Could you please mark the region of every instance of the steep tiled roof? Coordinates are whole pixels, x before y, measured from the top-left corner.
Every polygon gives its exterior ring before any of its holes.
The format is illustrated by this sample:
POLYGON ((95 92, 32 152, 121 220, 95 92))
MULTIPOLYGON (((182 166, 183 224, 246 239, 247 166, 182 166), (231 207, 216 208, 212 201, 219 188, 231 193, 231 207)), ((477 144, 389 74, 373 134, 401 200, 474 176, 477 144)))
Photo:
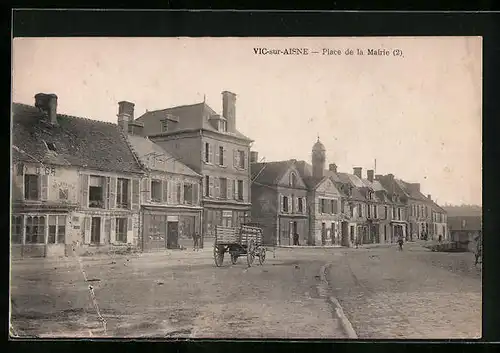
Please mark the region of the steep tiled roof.
MULTIPOLYGON (((308 177, 312 177, 312 165, 308 163, 305 161, 301 160, 296 162, 296 166, 299 171, 299 172, 303 178, 308 177)), ((329 176, 333 181, 337 182, 341 181, 340 180, 338 176, 335 172, 325 169, 324 172, 324 176, 329 176)))
MULTIPOLYGON (((147 112, 135 120, 144 123, 144 129, 147 135, 161 134, 161 121, 167 118, 168 115, 175 117, 178 121, 177 126, 172 132, 195 129, 205 129, 205 130, 217 132, 217 131, 209 122, 209 117, 216 114, 214 110, 204 102, 195 104, 178 106, 147 112)), ((250 141, 252 140, 237 130, 233 133, 228 132, 223 134, 232 135, 241 139, 250 141)))
POLYGON ((259 183, 267 185, 273 185, 277 183, 277 179, 285 173, 288 169, 292 163, 291 161, 274 161, 276 162, 253 163, 251 165, 251 173, 252 179, 259 183))
POLYGON ((176 157, 175 157, 170 153, 166 151, 161 147, 150 140, 144 137, 133 135, 128 135, 127 139, 130 146, 143 166, 151 170, 187 175, 189 176, 202 177, 183 163, 176 157))
POLYGON ((131 172, 142 172, 121 131, 115 124, 61 114, 57 115, 58 126, 53 126, 47 123, 47 118, 35 107, 18 103, 14 103, 12 107, 13 113, 13 134, 12 143, 17 149, 15 157, 27 162, 35 160, 48 164, 73 166, 77 166, 104 171, 131 172), (45 143, 54 143, 57 152, 49 151, 45 143))
POLYGON ((308 189, 313 189, 317 187, 319 183, 320 183, 325 179, 323 178, 317 178, 310 176, 306 176, 308 177, 304 177, 303 179, 308 189))

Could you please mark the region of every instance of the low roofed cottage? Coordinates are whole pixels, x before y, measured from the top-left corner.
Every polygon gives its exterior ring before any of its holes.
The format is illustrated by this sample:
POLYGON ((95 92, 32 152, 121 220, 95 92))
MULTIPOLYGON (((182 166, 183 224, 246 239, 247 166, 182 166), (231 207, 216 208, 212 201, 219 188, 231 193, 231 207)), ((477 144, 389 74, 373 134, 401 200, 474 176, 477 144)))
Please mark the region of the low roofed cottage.
POLYGON ((57 113, 57 96, 53 94, 36 94, 34 106, 16 103, 12 105, 13 132, 12 137, 13 188, 12 201, 12 250, 14 256, 34 256, 67 255, 74 244, 108 247, 114 245, 134 246, 138 243, 139 181, 142 171, 127 143, 123 134, 115 124, 57 113))

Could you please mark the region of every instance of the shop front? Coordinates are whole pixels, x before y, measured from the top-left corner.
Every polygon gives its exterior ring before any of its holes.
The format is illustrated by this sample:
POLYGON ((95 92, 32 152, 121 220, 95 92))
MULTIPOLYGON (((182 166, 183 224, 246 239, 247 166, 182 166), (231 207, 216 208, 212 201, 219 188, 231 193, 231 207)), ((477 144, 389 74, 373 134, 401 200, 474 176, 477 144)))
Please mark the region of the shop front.
POLYGON ((66 205, 24 205, 20 207, 15 206, 11 218, 11 258, 67 256, 71 254, 71 233, 71 215, 74 208, 66 205))
POLYGON ((201 232, 201 208, 193 209, 185 209, 181 210, 174 207, 169 208, 153 207, 142 207, 142 235, 142 247, 143 251, 156 251, 168 249, 173 249, 188 248, 193 246, 193 234, 201 232))
POLYGON ((251 222, 250 208, 246 206, 238 207, 230 207, 223 205, 213 205, 209 206, 205 206, 203 213, 203 232, 201 246, 212 246, 215 238, 215 226, 234 227, 238 227, 242 224, 251 222))

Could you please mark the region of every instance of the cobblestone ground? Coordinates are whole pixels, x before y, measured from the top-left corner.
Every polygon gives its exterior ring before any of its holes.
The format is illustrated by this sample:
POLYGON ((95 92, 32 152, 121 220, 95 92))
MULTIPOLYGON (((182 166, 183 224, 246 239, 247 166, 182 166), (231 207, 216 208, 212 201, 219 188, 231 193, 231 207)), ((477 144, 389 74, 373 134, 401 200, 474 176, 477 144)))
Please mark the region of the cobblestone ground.
POLYGON ((408 243, 403 251, 398 251, 396 247, 349 250, 344 250, 344 256, 334 257, 329 268, 328 277, 333 294, 337 297, 357 333, 359 338, 386 339, 408 338, 417 339, 481 338, 481 276, 480 269, 474 266, 474 256, 469 253, 442 253, 432 252, 418 245, 408 243))
MULTIPOLYGON (((335 256, 325 251, 279 249, 274 259, 269 252, 264 266, 247 267, 245 258, 238 259, 238 264, 230 266, 227 256, 223 267, 215 268, 211 251, 177 253, 170 255, 162 254, 91 258, 81 258, 86 273, 93 286, 102 316, 107 320, 106 336, 119 337, 238 338, 338 338, 344 335, 325 300, 318 297, 316 288, 320 266, 335 256)), ((29 260, 12 262, 11 292, 13 305, 11 323, 20 334, 44 337, 84 337, 104 335, 103 327, 99 322, 76 258, 65 261, 29 260)))

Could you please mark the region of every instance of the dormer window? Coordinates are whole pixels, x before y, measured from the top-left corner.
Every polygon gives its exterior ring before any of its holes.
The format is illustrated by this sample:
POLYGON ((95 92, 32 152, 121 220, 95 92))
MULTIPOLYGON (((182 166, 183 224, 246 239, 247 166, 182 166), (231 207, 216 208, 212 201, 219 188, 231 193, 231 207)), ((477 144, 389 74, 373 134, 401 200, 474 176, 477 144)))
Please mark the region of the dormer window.
POLYGON ((223 132, 227 132, 227 121, 222 119, 219 122, 219 131, 223 132))
POLYGON ((296 185, 296 177, 295 173, 290 173, 289 184, 290 187, 294 188, 296 185))
POLYGON ((166 132, 168 131, 169 123, 167 119, 165 119, 161 121, 161 132, 166 132))
POLYGON ((45 142, 46 145, 48 150, 51 151, 55 152, 57 151, 56 148, 55 144, 51 142, 45 142))

